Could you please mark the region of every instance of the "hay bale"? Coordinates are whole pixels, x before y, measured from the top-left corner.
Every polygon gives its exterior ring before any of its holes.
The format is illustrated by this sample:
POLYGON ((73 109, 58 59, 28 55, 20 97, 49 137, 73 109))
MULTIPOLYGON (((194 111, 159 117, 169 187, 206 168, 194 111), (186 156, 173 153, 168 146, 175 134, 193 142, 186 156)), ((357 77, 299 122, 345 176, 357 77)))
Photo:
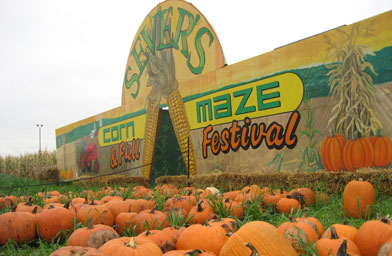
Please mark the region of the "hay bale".
POLYGON ((40 181, 53 182, 58 182, 59 180, 59 171, 57 167, 58 166, 47 166, 39 168, 38 168, 34 170, 33 174, 31 175, 32 177, 33 178, 40 181))
POLYGON ((132 186, 141 185, 146 187, 150 187, 150 184, 148 179, 144 177, 127 176, 121 175, 108 175, 106 176, 99 177, 89 176, 81 176, 74 180, 74 183, 78 184, 82 184, 90 186, 104 186, 111 185, 128 186, 132 186))
POLYGON ((321 191, 333 194, 340 194, 343 190, 346 184, 352 180, 361 178, 372 183, 380 194, 392 195, 392 191, 390 187, 392 183, 392 168, 366 168, 360 169, 355 172, 327 172, 324 170, 319 170, 315 172, 291 172, 269 173, 247 174, 242 174, 229 172, 199 175, 190 177, 188 180, 186 176, 163 176, 156 179, 157 185, 170 183, 178 187, 182 187, 186 184, 200 188, 204 188, 212 186, 216 187, 225 191, 240 189, 251 184, 273 188, 279 188, 290 189, 302 187, 308 187, 314 190, 320 189, 321 191))

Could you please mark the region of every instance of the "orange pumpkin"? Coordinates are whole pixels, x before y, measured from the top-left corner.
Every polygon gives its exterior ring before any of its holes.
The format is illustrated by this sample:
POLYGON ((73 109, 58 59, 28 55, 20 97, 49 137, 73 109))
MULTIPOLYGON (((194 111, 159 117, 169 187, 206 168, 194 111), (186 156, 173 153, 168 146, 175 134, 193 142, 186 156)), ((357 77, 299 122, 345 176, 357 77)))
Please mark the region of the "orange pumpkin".
POLYGON ((175 245, 174 244, 170 239, 170 238, 165 231, 164 233, 162 230, 146 230, 138 235, 137 237, 144 238, 148 239, 152 241, 159 246, 163 253, 176 249, 175 245))
POLYGON ((16 201, 16 197, 14 196, 0 196, 0 210, 6 207, 9 208, 10 208, 14 205, 16 201))
POLYGON ((151 200, 142 199, 138 199, 136 200, 139 204, 139 212, 143 211, 144 210, 150 210, 154 209, 155 205, 155 202, 151 200))
POLYGON ((324 232, 324 228, 322 223, 316 218, 312 217, 308 217, 306 213, 306 211, 305 210, 301 218, 296 218, 297 223, 298 222, 303 222, 307 224, 311 225, 318 235, 318 239, 324 232))
POLYGON ((319 254, 319 256, 325 256, 336 255, 339 250, 339 249, 344 241, 346 241, 346 253, 349 253, 349 255, 355 254, 359 255, 361 254, 356 244, 351 240, 347 238, 339 237, 336 232, 336 231, 332 225, 331 227, 331 237, 329 238, 323 238, 319 239, 316 243, 316 249, 319 254))
POLYGON ((284 198, 282 198, 278 201, 276 205, 280 213, 295 213, 301 207, 299 202, 296 199, 290 198, 289 194, 288 197, 284 198))
POLYGON ((342 224, 334 224, 329 227, 322 235, 321 237, 324 238, 330 238, 331 236, 331 227, 334 227, 338 236, 340 237, 344 237, 348 238, 353 241, 355 241, 356 233, 357 235, 358 230, 356 227, 349 225, 346 223, 342 224))
POLYGON ((216 256, 216 254, 203 250, 197 249, 195 250, 173 250, 168 252, 162 255, 165 256, 216 256))
POLYGON ((304 222, 298 222, 290 215, 290 222, 284 222, 278 226, 278 231, 283 233, 296 251, 300 253, 304 252, 302 245, 316 242, 318 239, 318 235, 313 226, 304 222))
POLYGON ((173 208, 183 208, 187 211, 185 212, 189 212, 192 207, 196 205, 196 198, 193 196, 181 196, 179 197, 173 197, 166 200, 163 206, 165 211, 167 211, 173 208))
POLYGON ((166 213, 159 211, 154 208, 154 209, 150 210, 146 210, 142 211, 135 216, 135 223, 136 229, 139 233, 144 231, 147 229, 161 229, 169 226, 169 221, 166 213))
POLYGON ((39 235, 43 240, 50 242, 55 238, 64 237, 72 231, 74 226, 74 219, 75 215, 72 211, 62 207, 54 207, 56 208, 45 209, 40 213, 36 217, 39 235))
POLYGON ((121 213, 118 215, 117 216, 115 220, 116 225, 116 229, 119 234, 124 235, 126 231, 127 230, 132 231, 132 230, 135 225, 135 218, 137 214, 138 213, 132 212, 129 212, 125 213, 121 213))
POLYGON ((224 193, 224 197, 227 198, 231 198, 229 199, 234 201, 235 199, 241 192, 240 190, 239 190, 233 190, 235 191, 231 191, 224 193))
POLYGON ((237 228, 235 219, 231 218, 217 218, 209 221, 208 222, 209 225, 216 227, 221 228, 227 233, 231 232, 235 232, 237 228))
POLYGON ((87 224, 87 219, 91 218, 92 222, 95 224, 102 224, 110 226, 113 226, 114 222, 114 219, 112 214, 110 210, 104 205, 85 205, 80 208, 76 215, 78 221, 84 224, 87 224))
POLYGON ((131 199, 127 199, 125 200, 112 200, 105 204, 106 207, 110 210, 112 214, 114 219, 118 216, 117 215, 123 212, 138 212, 140 211, 140 207, 138 202, 136 201, 138 200, 131 199))
POLYGON ((279 200, 285 196, 282 194, 277 194, 274 192, 270 192, 272 193, 266 193, 263 197, 263 205, 267 206, 271 206, 276 205, 279 200))
POLYGON ((189 223, 194 224, 201 224, 205 222, 208 219, 212 217, 214 213, 213 209, 210 205, 206 200, 201 200, 198 204, 191 208, 191 209, 188 213, 187 217, 190 218, 189 223))
POLYGON ((234 233, 230 237, 221 249, 219 256, 240 256, 251 255, 252 251, 245 243, 245 242, 253 245, 260 255, 269 256, 296 256, 297 253, 283 234, 277 230, 277 228, 267 222, 259 221, 253 221, 245 224, 234 233))
POLYGON ((346 142, 346 139, 341 135, 332 133, 332 135, 324 139, 321 146, 321 158, 324 168, 328 171, 340 171, 345 169, 344 161, 343 158, 343 154, 344 146, 346 142))
POLYGON ((392 234, 392 226, 387 218, 379 220, 373 220, 367 221, 361 225, 355 238, 355 242, 357 245, 362 255, 371 256, 376 256, 379 249, 383 244, 391 238, 392 234))
POLYGON ((163 254, 160 248, 155 243, 150 240, 145 238, 135 237, 122 237, 114 239, 107 242, 98 249, 103 252, 108 256, 121 256, 138 255, 159 256, 163 254))
POLYGON ((359 168, 372 167, 374 160, 374 150, 372 145, 369 139, 364 137, 347 141, 344 147, 343 154, 344 163, 347 170, 354 171, 359 168))
POLYGON ((371 214, 375 200, 375 192, 374 188, 372 184, 366 181, 360 180, 356 181, 351 181, 345 186, 343 194, 343 202, 344 212, 346 216, 357 218, 361 217, 364 218, 366 214, 371 214))
POLYGON ((369 137, 369 139, 373 147, 374 151, 374 166, 379 167, 386 167, 390 165, 392 161, 392 144, 388 137, 386 136, 381 136, 381 134, 380 129, 377 130, 377 134, 378 135, 369 137))
POLYGON ((228 238, 224 229, 208 225, 208 224, 203 225, 199 224, 193 224, 183 231, 179 237, 177 243, 177 249, 183 250, 190 249, 194 250, 195 249, 200 249, 210 251, 218 255, 223 245, 224 245, 228 238))
POLYGON ((313 190, 309 188, 303 187, 301 188, 299 188, 291 190, 287 195, 289 195, 293 198, 297 199, 296 197, 296 193, 298 193, 302 195, 304 199, 304 201, 303 203, 300 202, 302 207, 302 203, 304 206, 307 206, 315 204, 315 196, 313 190))
POLYGON ((178 239, 181 234, 186 228, 184 227, 167 227, 162 230, 162 231, 167 234, 168 238, 169 236, 169 241, 173 242, 174 246, 175 244, 175 247, 178 240, 178 239))
POLYGON ((0 245, 4 245, 9 239, 14 241, 19 244, 29 242, 35 239, 36 235, 36 222, 35 217, 33 214, 26 212, 8 212, 0 215, 0 245))
POLYGON ((42 208, 40 206, 33 204, 32 198, 30 197, 29 196, 28 202, 24 203, 19 203, 16 208, 15 211, 16 212, 29 212, 31 213, 36 207, 36 213, 40 213, 42 210, 42 208))
POLYGON ((67 246, 82 246, 89 247, 98 248, 103 245, 106 241, 120 237, 117 233, 113 228, 106 225, 98 224, 94 225, 90 219, 88 222, 88 227, 80 228, 74 231, 70 236, 67 241, 67 246))
POLYGON ((93 248, 78 246, 64 246, 66 247, 62 247, 50 254, 50 256, 76 256, 80 255, 91 256, 107 256, 105 253, 97 249, 93 248))

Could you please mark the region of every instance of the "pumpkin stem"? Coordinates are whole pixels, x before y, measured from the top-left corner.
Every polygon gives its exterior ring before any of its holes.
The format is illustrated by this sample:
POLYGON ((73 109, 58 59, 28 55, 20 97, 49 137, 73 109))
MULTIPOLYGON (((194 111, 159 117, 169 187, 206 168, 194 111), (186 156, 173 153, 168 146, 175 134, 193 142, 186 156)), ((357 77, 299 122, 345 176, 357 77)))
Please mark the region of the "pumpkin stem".
POLYGON ((24 204, 27 206, 32 206, 33 204, 33 202, 32 197, 29 197, 28 200, 29 201, 24 204))
POLYGON ((228 233, 231 231, 230 227, 225 223, 224 223, 220 226, 228 233))
POLYGON ((200 201, 197 206, 198 207, 197 210, 198 212, 202 212, 203 210, 202 206, 201 208, 202 201, 200 201))
POLYGON ((337 253, 337 256, 349 256, 349 254, 347 254, 347 240, 344 240, 340 246, 337 253))
POLYGON ((233 235, 233 232, 229 232, 225 234, 225 236, 230 237, 233 235))
POLYGON ((225 201, 223 202, 228 203, 230 202, 230 198, 226 197, 228 198, 225 198, 225 201))
POLYGON ((299 192, 294 192, 292 193, 290 194, 292 195, 287 195, 286 198, 289 198, 297 200, 300 204, 302 208, 304 206, 306 202, 305 198, 303 194, 299 192))
POLYGON ((376 137, 381 137, 381 130, 379 127, 376 132, 376 137))
POLYGON ((250 243, 245 243, 245 247, 246 246, 251 249, 251 255, 249 256, 260 256, 260 255, 256 248, 250 243))
POLYGON ((219 216, 216 214, 214 213, 210 216, 212 217, 208 220, 211 220, 215 222, 217 222, 221 220, 219 216))
POLYGON ((291 215, 289 216, 290 222, 295 223, 297 223, 296 219, 291 215))
POLYGON ((31 213, 33 214, 37 214, 38 206, 35 206, 31 213))
POLYGON ((90 230, 94 228, 94 224, 92 220, 92 218, 88 218, 87 221, 87 229, 90 230))
POLYGON ((134 236, 133 239, 132 237, 129 243, 125 244, 126 247, 130 247, 134 249, 138 246, 137 245, 135 241, 135 240, 134 236))
POLYGON ((331 239, 338 239, 339 237, 336 230, 334 226, 332 225, 330 228, 331 235, 331 239))
POLYGON ((150 212, 150 214, 154 214, 156 210, 156 206, 154 206, 154 207, 150 212))
POLYGON ((69 200, 67 203, 66 201, 66 205, 65 203, 64 208, 69 209, 69 207, 71 203, 69 200))
POLYGON ((49 209, 53 209, 56 208, 52 205, 51 205, 47 208, 49 209))

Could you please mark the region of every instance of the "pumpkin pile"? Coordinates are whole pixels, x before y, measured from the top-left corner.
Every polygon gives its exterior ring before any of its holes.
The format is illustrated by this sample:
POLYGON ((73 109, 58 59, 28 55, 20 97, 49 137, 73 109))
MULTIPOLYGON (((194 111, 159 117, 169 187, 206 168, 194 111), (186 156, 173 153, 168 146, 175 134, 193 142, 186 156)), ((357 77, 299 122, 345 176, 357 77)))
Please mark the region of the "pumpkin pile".
MULTIPOLYGON (((344 223, 336 223, 325 229, 321 221, 306 214, 306 209, 317 203, 328 203, 328 195, 305 187, 290 190, 276 189, 251 185, 238 190, 221 193, 215 188, 197 189, 193 187, 178 188, 173 185, 167 184, 151 189, 140 186, 115 190, 108 186, 97 192, 85 191, 85 197, 80 197, 71 192, 63 195, 56 191, 38 193, 35 197, 41 200, 42 207, 30 197, 1 197, 0 208, 13 209, 0 215, 0 245, 4 245, 11 240, 18 244, 29 243, 38 237, 46 242, 66 241, 66 245, 50 255, 204 255, 237 256, 266 255, 277 256, 304 255, 310 251, 323 255, 389 255, 392 251, 392 226, 388 217, 365 221, 359 229, 344 223), (285 215, 288 221, 275 226, 265 221, 246 221, 244 214, 250 209, 261 216, 264 210, 268 208, 279 214, 285 215), (292 216, 299 209, 304 215, 296 218, 292 216), (377 236, 373 235, 373 230, 377 230, 377 236)), ((374 201, 374 189, 371 183, 360 180, 349 182, 343 194, 343 213, 350 218, 363 218, 370 215, 374 201)))
POLYGON ((336 134, 331 130, 331 136, 326 137, 323 141, 321 147, 321 158, 324 168, 328 171, 335 171, 348 170, 353 172, 360 168, 373 167, 388 167, 392 161, 392 144, 390 140, 387 136, 382 136, 379 128, 375 136, 365 137, 359 137, 357 133, 353 139, 348 140, 342 135, 336 134))

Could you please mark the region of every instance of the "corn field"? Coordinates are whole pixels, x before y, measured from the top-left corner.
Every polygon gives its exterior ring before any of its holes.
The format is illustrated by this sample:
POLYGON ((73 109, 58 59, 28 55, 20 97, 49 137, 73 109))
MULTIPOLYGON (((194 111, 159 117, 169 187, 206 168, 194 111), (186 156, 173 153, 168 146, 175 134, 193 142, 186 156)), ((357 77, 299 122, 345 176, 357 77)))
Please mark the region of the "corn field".
POLYGON ((0 156, 0 173, 4 173, 21 177, 27 177, 36 179, 40 174, 43 170, 56 165, 56 151, 48 152, 50 151, 43 151, 40 153, 29 153, 18 156, 0 156))

